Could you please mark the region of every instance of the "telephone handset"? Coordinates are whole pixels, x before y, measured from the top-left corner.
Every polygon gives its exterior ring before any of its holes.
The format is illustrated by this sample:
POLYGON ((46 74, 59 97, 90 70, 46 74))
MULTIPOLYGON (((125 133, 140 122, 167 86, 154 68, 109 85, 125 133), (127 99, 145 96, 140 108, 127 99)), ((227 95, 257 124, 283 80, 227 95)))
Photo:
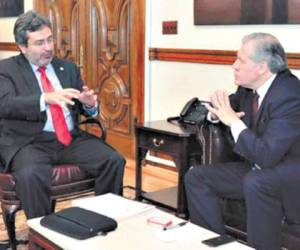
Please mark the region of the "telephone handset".
POLYGON ((201 101, 196 97, 194 97, 187 102, 184 107, 180 113, 180 116, 176 117, 171 117, 167 119, 168 121, 177 120, 180 122, 184 123, 193 124, 199 124, 205 120, 208 112, 207 108, 205 107, 205 103, 208 104, 210 103, 206 101, 201 101))

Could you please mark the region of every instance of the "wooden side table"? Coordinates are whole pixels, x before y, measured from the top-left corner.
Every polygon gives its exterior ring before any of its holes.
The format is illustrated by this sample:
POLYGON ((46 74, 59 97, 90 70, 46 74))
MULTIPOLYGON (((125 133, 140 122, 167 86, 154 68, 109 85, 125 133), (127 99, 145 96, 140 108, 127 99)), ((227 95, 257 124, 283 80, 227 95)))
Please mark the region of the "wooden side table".
POLYGON ((184 189, 184 176, 191 165, 196 162, 200 163, 202 154, 200 145, 196 139, 195 127, 191 125, 184 125, 176 123, 172 123, 162 120, 160 121, 156 121, 146 122, 142 124, 136 124, 135 128, 136 136, 136 199, 139 200, 146 199, 164 207, 166 207, 175 211, 177 215, 187 216, 187 210, 186 197, 184 189), (165 189, 154 192, 142 192, 142 162, 145 157, 148 150, 165 153, 171 156, 175 163, 178 174, 178 187, 165 189))

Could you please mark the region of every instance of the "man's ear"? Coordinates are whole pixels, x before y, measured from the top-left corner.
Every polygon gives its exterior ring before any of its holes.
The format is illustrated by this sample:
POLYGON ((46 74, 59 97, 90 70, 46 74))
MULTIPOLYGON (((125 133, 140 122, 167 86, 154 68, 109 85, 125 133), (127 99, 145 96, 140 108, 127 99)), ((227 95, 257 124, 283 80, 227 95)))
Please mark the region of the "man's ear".
POLYGON ((259 67, 258 71, 260 75, 262 75, 269 71, 270 71, 268 66, 267 62, 264 61, 264 62, 259 63, 258 67, 259 67))

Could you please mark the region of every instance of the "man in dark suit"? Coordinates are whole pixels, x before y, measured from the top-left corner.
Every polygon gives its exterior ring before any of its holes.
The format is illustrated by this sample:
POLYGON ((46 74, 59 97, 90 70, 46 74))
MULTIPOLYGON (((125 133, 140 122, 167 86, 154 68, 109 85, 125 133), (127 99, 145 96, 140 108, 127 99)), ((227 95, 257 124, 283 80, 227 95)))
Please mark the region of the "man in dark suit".
POLYGON ((14 27, 14 34, 16 43, 21 51, 20 55, 5 59, 0 62, 0 116, 1 120, 0 149, 1 162, 3 167, 2 171, 12 172, 16 179, 16 188, 17 194, 20 199, 27 218, 42 216, 51 212, 51 203, 49 197, 49 188, 51 184, 52 166, 58 164, 77 164, 80 168, 96 177, 95 183, 96 195, 111 192, 122 195, 122 188, 125 160, 113 149, 108 145, 102 142, 98 138, 79 129, 78 122, 80 115, 91 116, 98 116, 98 106, 97 97, 91 89, 84 85, 80 77, 80 72, 74 63, 54 57, 54 42, 49 19, 30 11, 18 17, 14 27))
POLYGON ((221 214, 220 199, 224 197, 237 199, 244 198, 246 203, 247 219, 247 239, 250 245, 261 250, 281 250, 281 224, 283 218, 293 222, 300 222, 300 184, 300 82, 288 69, 284 49, 276 38, 270 34, 260 33, 253 33, 244 38, 233 67, 234 71, 235 83, 238 87, 236 93, 230 96, 224 91, 216 91, 211 97, 212 106, 208 107, 211 116, 208 120, 218 120, 229 127, 235 142, 234 151, 241 157, 241 161, 216 164, 212 166, 195 166, 190 168, 185 177, 185 181, 190 218, 192 222, 212 230, 220 234, 224 234, 225 230, 221 214), (254 92, 258 94, 258 108, 254 99, 257 99, 254 92))

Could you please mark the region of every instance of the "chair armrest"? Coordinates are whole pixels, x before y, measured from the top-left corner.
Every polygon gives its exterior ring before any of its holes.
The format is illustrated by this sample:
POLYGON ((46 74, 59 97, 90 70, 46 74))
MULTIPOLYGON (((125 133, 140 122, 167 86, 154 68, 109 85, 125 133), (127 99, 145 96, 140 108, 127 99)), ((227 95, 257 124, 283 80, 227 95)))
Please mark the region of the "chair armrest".
POLYGON ((92 118, 90 117, 80 122, 79 125, 85 125, 94 124, 98 125, 99 129, 100 127, 101 133, 101 137, 102 141, 106 141, 107 132, 105 127, 101 121, 95 118, 92 118))

